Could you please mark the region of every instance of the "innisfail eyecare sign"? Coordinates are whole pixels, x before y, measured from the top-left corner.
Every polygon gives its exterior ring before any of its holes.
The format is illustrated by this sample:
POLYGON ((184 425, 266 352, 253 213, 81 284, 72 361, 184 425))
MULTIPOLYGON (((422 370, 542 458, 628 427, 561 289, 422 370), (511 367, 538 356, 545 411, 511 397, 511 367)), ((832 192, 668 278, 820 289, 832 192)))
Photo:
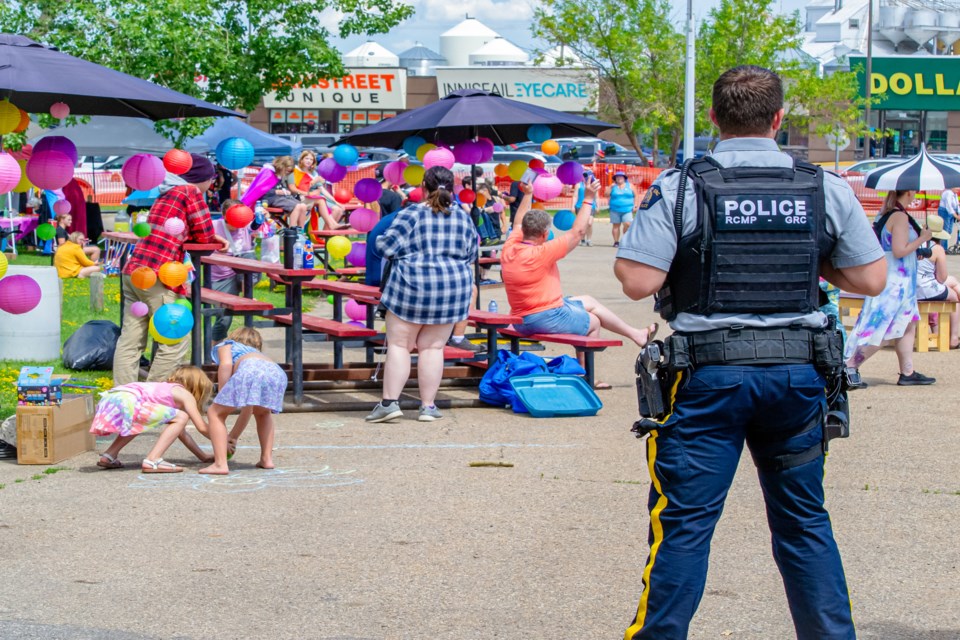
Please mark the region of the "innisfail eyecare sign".
POLYGON ((276 93, 272 92, 264 96, 264 106, 269 109, 330 109, 353 110, 406 110, 407 78, 406 69, 376 68, 348 69, 348 74, 343 77, 323 80, 314 85, 294 88, 286 99, 278 99, 276 93))
POLYGON ((580 68, 526 67, 493 66, 489 67, 440 67, 436 69, 439 97, 443 97, 458 89, 478 89, 495 93, 511 99, 560 111, 579 113, 596 111, 597 77, 594 72, 580 68))
MULTIPOLYGON (((873 108, 883 110, 960 111, 960 56, 891 56, 872 58, 871 73, 871 92, 875 97, 881 94, 885 97, 873 108)), ((850 56, 850 67, 857 70, 861 95, 866 96, 864 79, 866 64, 866 58, 850 56)))

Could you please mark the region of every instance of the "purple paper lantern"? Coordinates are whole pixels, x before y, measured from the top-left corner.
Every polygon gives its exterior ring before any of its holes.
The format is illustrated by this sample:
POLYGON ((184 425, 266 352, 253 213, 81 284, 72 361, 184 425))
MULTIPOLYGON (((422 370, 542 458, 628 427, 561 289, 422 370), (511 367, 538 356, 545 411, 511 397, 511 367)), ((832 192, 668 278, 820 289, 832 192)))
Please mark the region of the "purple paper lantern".
POLYGON ((33 185, 41 189, 53 190, 60 189, 73 179, 74 163, 64 152, 48 150, 40 152, 34 151, 27 162, 26 169, 28 178, 33 185))
POLYGON ((146 316, 149 312, 149 308, 147 304, 141 301, 136 301, 131 305, 130 310, 131 314, 136 317, 142 317, 146 316))
POLYGON ((351 212, 349 219, 350 224, 352 228, 362 233, 366 233, 373 229, 379 220, 379 215, 373 210, 366 208, 359 208, 351 212))
POLYGON ((548 201, 553 199, 560 195, 563 190, 563 184, 555 175, 540 175, 533 183, 533 187, 534 197, 540 201, 548 201))
POLYGON ((42 294, 39 284, 33 279, 25 275, 9 275, 0 280, 0 310, 16 315, 27 313, 37 307, 40 301, 42 294))
POLYGON ((14 189, 19 183, 22 176, 20 165, 12 155, 4 152, 0 152, 0 193, 7 193, 14 189))
POLYGON ((428 169, 435 166, 440 166, 448 169, 452 168, 456 161, 453 152, 446 148, 440 147, 428 151, 424 156, 423 163, 424 168, 428 169))
POLYGON ((384 168, 383 174, 386 180, 394 184, 399 185, 404 183, 403 174, 404 169, 408 166, 408 163, 401 161, 394 161, 387 164, 384 168))
POLYGON ((72 205, 69 201, 64 199, 61 199, 54 202, 53 209, 56 215, 64 215, 70 213, 72 209, 72 205))
POLYGON ((366 305, 360 303, 350 298, 346 303, 344 309, 349 318, 354 321, 360 321, 366 319, 366 305))
POLYGON ((146 153, 141 153, 130 157, 124 164, 121 171, 125 183, 134 190, 149 191, 162 183, 166 176, 166 171, 160 158, 146 153))
POLYGON ((78 158, 78 152, 74 143, 69 139, 63 136, 46 136, 38 141, 33 146, 33 153, 48 151, 57 151, 66 155, 71 159, 73 165, 76 165, 78 158))
POLYGON ((583 178, 583 167, 577 161, 568 161, 561 164, 557 169, 556 175, 563 184, 572 185, 579 183, 583 178))
POLYGON ((345 259, 351 264, 357 267, 366 267, 366 242, 353 242, 350 250, 345 259))
POLYGON ((482 153, 479 162, 487 162, 492 160, 495 149, 494 142, 488 138, 482 137, 477 139, 476 144, 481 145, 482 153))
POLYGON ((318 174, 329 182, 334 183, 338 182, 346 176, 347 171, 347 167, 340 165, 332 158, 326 158, 318 164, 318 174))
POLYGON ((354 188, 354 193, 361 202, 370 203, 378 201, 383 191, 382 187, 376 179, 372 178, 363 178, 357 182, 354 188))
POLYGON ((454 154, 457 162, 467 165, 472 165, 481 162, 486 146, 482 143, 477 142, 470 140, 457 144, 454 148, 454 154))
POLYGON ((366 328, 366 326, 365 322, 360 321, 356 320, 351 320, 347 322, 348 325, 360 328, 366 328))
POLYGON ((503 203, 499 201, 496 201, 492 206, 493 211, 497 213, 499 213, 503 211, 504 207, 503 203))

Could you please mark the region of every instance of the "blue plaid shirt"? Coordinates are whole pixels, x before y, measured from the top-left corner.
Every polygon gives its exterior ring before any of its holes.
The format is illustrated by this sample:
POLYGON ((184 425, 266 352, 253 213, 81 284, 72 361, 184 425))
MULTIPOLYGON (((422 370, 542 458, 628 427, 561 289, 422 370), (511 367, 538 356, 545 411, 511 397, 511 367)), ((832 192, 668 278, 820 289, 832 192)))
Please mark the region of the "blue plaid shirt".
POLYGON ((418 324, 444 324, 457 322, 466 318, 470 307, 474 274, 473 266, 478 256, 479 237, 476 228, 467 212, 454 204, 447 212, 435 213, 425 202, 408 207, 398 212, 392 224, 376 241, 378 250, 384 258, 393 260, 393 268, 382 296, 382 301, 386 308, 405 321, 418 324))

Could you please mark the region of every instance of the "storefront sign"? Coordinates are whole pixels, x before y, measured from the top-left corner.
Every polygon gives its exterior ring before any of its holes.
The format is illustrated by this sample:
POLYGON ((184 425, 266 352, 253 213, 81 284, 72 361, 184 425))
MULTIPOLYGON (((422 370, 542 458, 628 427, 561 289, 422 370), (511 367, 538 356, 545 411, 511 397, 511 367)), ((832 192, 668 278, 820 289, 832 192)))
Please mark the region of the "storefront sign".
MULTIPOLYGON (((960 57, 948 56, 891 56, 887 57, 873 57, 871 65, 871 93, 875 96, 886 96, 872 108, 883 110, 907 110, 952 111, 960 110, 960 57)), ((850 57, 851 70, 856 68, 861 95, 865 96, 864 80, 866 63, 865 57, 850 57)))
POLYGON ((596 112, 597 76, 589 70, 568 68, 510 67, 442 67, 437 69, 438 92, 441 98, 458 89, 479 89, 500 94, 504 97, 535 105, 568 112, 596 112))
POLYGON ((294 89, 286 99, 278 99, 275 93, 271 92, 264 97, 264 106, 269 109, 284 108, 319 109, 382 109, 401 110, 406 108, 406 69, 391 69, 371 68, 369 69, 349 69, 349 74, 341 78, 322 80, 315 85, 294 89))

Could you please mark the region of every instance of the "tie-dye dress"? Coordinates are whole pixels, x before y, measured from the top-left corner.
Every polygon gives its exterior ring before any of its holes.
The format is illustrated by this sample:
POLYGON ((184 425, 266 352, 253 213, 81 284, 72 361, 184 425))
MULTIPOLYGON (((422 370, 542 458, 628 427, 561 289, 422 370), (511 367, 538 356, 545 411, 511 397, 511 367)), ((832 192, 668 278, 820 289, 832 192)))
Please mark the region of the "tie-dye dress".
MULTIPOLYGON (((896 258, 892 252, 892 235, 886 225, 881 234, 881 246, 884 250, 888 268, 886 288, 879 296, 865 298, 863 308, 846 344, 845 358, 850 359, 859 346, 879 346, 884 341, 897 339, 903 336, 910 324, 919 320, 916 285, 917 281, 917 261, 916 252, 911 252, 902 258, 896 258)), ((909 230, 908 242, 913 242, 918 237, 911 224, 909 230)))
POLYGON ((172 394, 173 388, 178 384, 159 382, 140 382, 117 386, 102 394, 95 413, 90 431, 99 436, 117 434, 123 436, 137 435, 143 431, 164 426, 176 417, 178 409, 172 394))

